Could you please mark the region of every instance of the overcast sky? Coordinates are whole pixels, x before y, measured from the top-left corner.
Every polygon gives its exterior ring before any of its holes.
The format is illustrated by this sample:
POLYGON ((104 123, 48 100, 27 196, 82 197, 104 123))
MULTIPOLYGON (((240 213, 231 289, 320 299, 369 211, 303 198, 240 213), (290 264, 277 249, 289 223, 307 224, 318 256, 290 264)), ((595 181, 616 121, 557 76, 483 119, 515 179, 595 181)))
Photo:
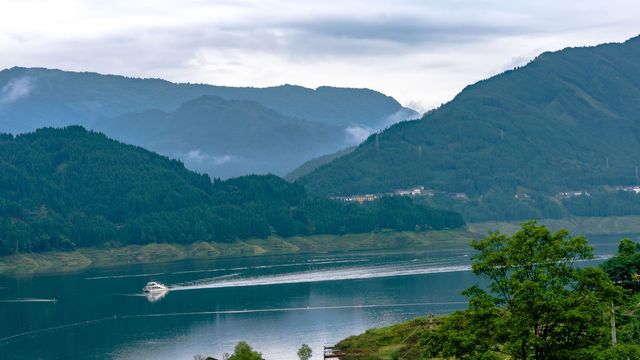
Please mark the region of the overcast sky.
POLYGON ((236 86, 269 86, 287 83, 313 87, 324 85, 372 88, 393 96, 402 103, 422 111, 449 100, 466 85, 524 63, 544 51, 605 42, 619 42, 640 34, 640 1, 597 0, 567 1, 558 0, 508 1, 455 0, 441 1, 411 0, 323 0, 245 0, 232 1, 180 0, 0 0, 0 67, 33 66, 118 74, 141 77, 157 77, 180 82, 196 82, 236 86))

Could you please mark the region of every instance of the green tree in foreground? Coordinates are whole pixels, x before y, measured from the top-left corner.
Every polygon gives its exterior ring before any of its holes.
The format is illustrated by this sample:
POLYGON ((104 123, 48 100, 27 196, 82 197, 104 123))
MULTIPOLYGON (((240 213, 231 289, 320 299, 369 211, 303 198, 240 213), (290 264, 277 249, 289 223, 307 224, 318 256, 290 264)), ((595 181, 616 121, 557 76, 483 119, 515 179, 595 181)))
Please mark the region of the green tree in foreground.
POLYGON ((613 281, 625 287, 637 289, 640 284, 640 276, 638 275, 640 271, 640 244, 634 242, 628 239, 623 239, 620 243, 616 255, 602 264, 602 267, 613 281))
POLYGON ((623 354, 623 350, 627 352, 636 351, 636 355, 630 355, 625 358, 622 354, 617 358, 632 359, 640 359, 640 346, 634 349, 630 344, 640 344, 640 275, 638 275, 640 270, 640 244, 628 239, 623 239, 620 243, 616 255, 604 262, 601 266, 607 273, 614 282, 626 288, 631 294, 629 301, 616 309, 616 314, 617 335, 618 343, 627 344, 624 349, 617 349, 615 353, 623 354))
POLYGON ((552 234, 545 226, 537 226, 535 222, 527 222, 512 236, 494 232, 486 239, 474 241, 471 246, 478 252, 473 258, 473 272, 489 281, 486 290, 476 286, 466 291, 470 304, 469 310, 452 315, 438 331, 427 335, 426 344, 430 356, 456 357, 463 359, 494 359, 500 354, 506 354, 515 359, 586 359, 593 355, 593 349, 605 349, 610 340, 608 336, 611 302, 622 297, 621 289, 613 285, 605 272, 598 268, 576 266, 576 262, 592 259, 594 253, 584 237, 569 238, 567 231, 562 230, 552 234))
POLYGON ((262 356, 259 352, 253 350, 249 344, 241 340, 236 346, 233 354, 229 358, 229 360, 264 360, 262 356))
POLYGON ((312 356, 312 350, 309 345, 303 343, 297 353, 298 358, 301 360, 309 360, 312 356))

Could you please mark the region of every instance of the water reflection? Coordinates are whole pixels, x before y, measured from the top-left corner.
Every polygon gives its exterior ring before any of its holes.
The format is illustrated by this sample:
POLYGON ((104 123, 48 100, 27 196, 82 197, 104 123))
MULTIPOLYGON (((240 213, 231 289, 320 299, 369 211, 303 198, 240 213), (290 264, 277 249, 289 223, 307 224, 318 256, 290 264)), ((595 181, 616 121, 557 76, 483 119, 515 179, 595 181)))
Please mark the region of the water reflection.
POLYGON ((146 299, 151 303, 159 301, 166 297, 170 290, 166 289, 162 289, 164 290, 159 290, 148 292, 145 293, 146 299))

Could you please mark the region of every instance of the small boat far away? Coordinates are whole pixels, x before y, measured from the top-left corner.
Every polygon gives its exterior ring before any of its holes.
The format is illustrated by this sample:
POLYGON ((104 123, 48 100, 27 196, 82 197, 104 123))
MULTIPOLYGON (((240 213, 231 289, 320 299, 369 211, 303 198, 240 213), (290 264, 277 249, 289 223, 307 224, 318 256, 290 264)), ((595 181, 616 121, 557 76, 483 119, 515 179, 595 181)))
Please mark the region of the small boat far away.
POLYGON ((155 302, 160 300, 166 296, 170 289, 165 285, 161 283, 155 282, 148 282, 143 289, 144 294, 145 293, 146 297, 149 302, 155 302))
POLYGON ((148 282, 143 289, 143 292, 147 293, 168 291, 169 289, 168 287, 161 283, 155 282, 148 282))

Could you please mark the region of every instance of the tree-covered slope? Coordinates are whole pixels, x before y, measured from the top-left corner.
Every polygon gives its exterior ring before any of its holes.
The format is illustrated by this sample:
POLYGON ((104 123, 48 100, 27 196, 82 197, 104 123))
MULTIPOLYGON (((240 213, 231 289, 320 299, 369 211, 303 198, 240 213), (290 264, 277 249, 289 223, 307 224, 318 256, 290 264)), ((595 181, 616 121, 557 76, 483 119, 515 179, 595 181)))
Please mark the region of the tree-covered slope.
POLYGON ((292 182, 298 179, 303 176, 308 174, 312 172, 319 167, 328 163, 338 158, 348 154, 352 152, 356 148, 355 146, 351 146, 333 153, 320 156, 312 159, 304 163, 292 171, 287 174, 284 178, 288 181, 292 182))
MULTIPOLYGON (((343 194, 387 191, 398 188, 421 185, 445 193, 464 193, 473 201, 484 202, 484 207, 513 201, 516 193, 529 193, 532 200, 539 195, 548 198, 558 192, 590 189, 597 191, 609 186, 638 184, 637 169, 640 164, 640 36, 624 42, 583 48, 571 48, 541 55, 527 65, 501 74, 467 87, 449 103, 417 120, 400 123, 377 135, 373 135, 353 152, 330 163, 299 180, 316 194, 343 194)), ((543 199, 534 207, 555 206, 543 199)), ((526 212, 526 216, 541 214, 526 212)))
POLYGON ((62 126, 76 124, 91 127, 100 117, 113 117, 153 109, 173 111, 186 101, 205 95, 212 95, 231 100, 248 100, 257 102, 285 115, 333 125, 348 126, 355 124, 375 129, 388 124, 390 120, 399 120, 418 117, 416 113, 403 107, 393 98, 372 90, 328 87, 313 89, 289 85, 265 88, 239 88, 198 84, 173 83, 159 79, 142 79, 85 72, 81 73, 40 68, 25 68, 16 67, 0 71, 0 131, 16 133, 34 130, 44 126, 62 126))
POLYGON ((325 233, 365 232, 380 228, 405 230, 456 227, 464 224, 458 214, 414 204, 407 199, 387 199, 365 206, 342 203, 310 197, 302 186, 289 183, 275 176, 251 176, 212 182, 207 175, 199 175, 184 168, 183 164, 135 146, 123 144, 77 126, 60 129, 45 129, 17 136, 0 134, 0 255, 21 251, 38 251, 104 244, 121 244, 161 242, 226 241, 277 234, 283 236, 325 233))
POLYGON ((242 100, 226 100, 219 97, 206 95, 184 103, 176 111, 166 112, 155 110, 133 113, 110 119, 101 119, 94 128, 115 139, 143 147, 183 161, 188 168, 207 173, 215 177, 225 178, 253 173, 283 175, 306 160, 346 146, 349 142, 342 128, 286 116, 252 101, 242 100))

